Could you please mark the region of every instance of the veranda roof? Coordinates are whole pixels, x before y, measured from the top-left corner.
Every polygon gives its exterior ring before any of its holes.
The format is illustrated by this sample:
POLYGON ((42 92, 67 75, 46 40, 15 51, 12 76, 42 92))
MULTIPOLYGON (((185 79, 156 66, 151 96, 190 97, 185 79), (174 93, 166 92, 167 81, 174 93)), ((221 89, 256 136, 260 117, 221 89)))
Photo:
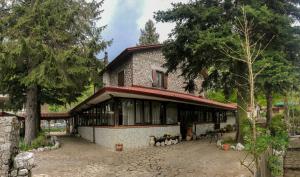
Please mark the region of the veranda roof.
POLYGON ((237 106, 233 104, 228 104, 222 103, 201 97, 190 94, 175 92, 162 89, 142 87, 138 86, 126 87, 115 87, 109 86, 111 87, 105 87, 101 89, 78 105, 71 110, 70 113, 77 112, 88 108, 93 105, 100 103, 113 97, 136 98, 154 100, 168 101, 175 102, 179 102, 215 108, 226 110, 236 110, 237 106))

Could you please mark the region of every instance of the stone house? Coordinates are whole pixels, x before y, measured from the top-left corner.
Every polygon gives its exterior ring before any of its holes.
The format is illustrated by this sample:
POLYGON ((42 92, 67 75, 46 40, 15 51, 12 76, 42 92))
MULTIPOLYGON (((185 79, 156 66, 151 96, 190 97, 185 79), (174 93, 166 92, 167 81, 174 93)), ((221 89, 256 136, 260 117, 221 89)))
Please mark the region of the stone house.
POLYGON ((184 139, 187 135, 187 130, 192 128, 194 135, 200 135, 204 134, 208 131, 224 127, 228 124, 235 124, 235 119, 232 113, 236 110, 236 106, 221 103, 204 98, 200 93, 202 81, 201 75, 195 80, 196 86, 195 92, 191 93, 186 92, 184 88, 185 84, 184 78, 180 76, 181 72, 179 70, 172 73, 167 73, 167 70, 163 66, 165 59, 161 51, 161 45, 151 45, 147 46, 139 46, 126 49, 112 61, 105 68, 101 75, 103 82, 103 87, 98 90, 95 94, 85 100, 70 111, 72 118, 72 123, 80 135, 84 138, 101 145, 108 147, 113 147, 117 144, 123 144, 124 148, 130 148, 148 146, 150 136, 163 136, 164 134, 181 135, 184 139))

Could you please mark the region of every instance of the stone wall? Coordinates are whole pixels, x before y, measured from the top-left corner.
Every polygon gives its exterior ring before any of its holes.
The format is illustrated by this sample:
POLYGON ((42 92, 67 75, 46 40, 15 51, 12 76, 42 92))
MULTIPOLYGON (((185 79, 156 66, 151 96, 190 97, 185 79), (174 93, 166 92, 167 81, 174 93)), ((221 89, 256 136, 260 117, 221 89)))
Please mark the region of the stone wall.
MULTIPOLYGON (((156 71, 166 72, 167 70, 166 68, 162 67, 165 62, 166 62, 164 57, 161 51, 161 49, 156 49, 154 50, 149 50, 141 52, 134 53, 133 56, 133 85, 143 86, 148 87, 152 87, 152 70, 158 70, 156 71)), ((184 90, 186 80, 181 76, 181 72, 182 71, 178 70, 172 73, 169 73, 168 78, 168 90, 173 91, 179 92, 186 93, 185 88, 184 90)), ((196 93, 197 95, 202 87, 202 81, 201 77, 198 77, 195 81, 197 88, 195 91, 195 95, 196 93)))
MULTIPOLYGON (((157 137, 162 136, 165 134, 176 135, 180 135, 180 127, 177 125, 173 126, 151 126, 129 127, 123 127, 119 128, 115 127, 109 128, 111 127, 95 127, 95 138, 96 144, 106 147, 114 149, 116 144, 120 143, 124 145, 124 149, 131 148, 145 147, 149 146, 150 136, 155 136, 157 137)), ((93 127, 78 127, 79 133, 84 139, 91 141, 93 139, 92 136, 93 127)))
POLYGON ((104 73, 103 76, 103 81, 105 86, 118 86, 118 74, 120 71, 124 71, 124 85, 127 86, 132 86, 132 60, 130 55, 129 58, 129 59, 123 61, 115 68, 114 69, 104 73))
MULTIPOLYGON (((165 72, 168 70, 161 66, 165 63, 165 59, 160 49, 151 49, 153 50, 148 50, 140 52, 133 53, 133 55, 129 55, 128 58, 124 59, 120 62, 118 66, 116 66, 112 69, 103 73, 102 78, 104 86, 118 86, 118 73, 124 70, 124 78, 125 76, 124 82, 125 86, 129 86, 136 85, 134 86, 152 87, 152 70, 156 70, 158 71, 165 72)), ((169 73, 168 78, 168 90, 178 92, 187 93, 184 88, 186 80, 181 76, 180 77, 181 73, 178 69, 177 72, 169 73)), ((197 88, 194 93, 197 95, 202 87, 202 78, 199 76, 195 81, 197 88)))
POLYGON ((0 117, 0 168, 0 176, 3 177, 9 176, 10 171, 13 167, 13 158, 17 155, 18 151, 19 135, 19 123, 16 117, 9 116, 11 117, 0 117))

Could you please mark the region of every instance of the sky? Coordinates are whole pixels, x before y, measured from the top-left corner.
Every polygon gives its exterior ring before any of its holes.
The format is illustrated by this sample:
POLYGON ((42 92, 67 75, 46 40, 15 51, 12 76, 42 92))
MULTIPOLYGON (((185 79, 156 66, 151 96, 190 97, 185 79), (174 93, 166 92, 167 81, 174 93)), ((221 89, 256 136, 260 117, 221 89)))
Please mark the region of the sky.
MULTIPOLYGON (((140 35, 140 29, 144 27, 145 23, 150 19, 154 20, 153 16, 155 11, 162 10, 166 10, 172 7, 171 3, 186 2, 189 0, 105 0, 102 7, 104 11, 102 15, 102 18, 99 22, 100 25, 107 25, 107 28, 103 31, 102 35, 104 39, 109 40, 113 40, 112 45, 106 49, 110 61, 116 57, 119 54, 126 48, 136 46, 140 35)), ((168 23, 159 23, 155 22, 156 26, 156 30, 160 35, 159 41, 162 42, 168 38, 168 34, 170 33, 174 26, 174 24, 168 23)), ((103 58, 103 52, 98 55, 99 58, 103 58)))

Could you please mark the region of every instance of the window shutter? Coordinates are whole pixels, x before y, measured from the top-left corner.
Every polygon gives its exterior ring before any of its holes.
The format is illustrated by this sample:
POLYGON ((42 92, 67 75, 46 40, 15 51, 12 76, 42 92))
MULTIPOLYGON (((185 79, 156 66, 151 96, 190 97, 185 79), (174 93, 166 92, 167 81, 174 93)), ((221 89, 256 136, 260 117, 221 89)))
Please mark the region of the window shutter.
POLYGON ((118 73, 118 86, 125 86, 125 80, 124 76, 125 78, 124 70, 118 73))
POLYGON ((168 74, 164 74, 164 88, 167 89, 168 89, 168 74))
POLYGON ((157 75, 156 70, 152 70, 152 82, 153 80, 152 85, 153 87, 157 87, 157 75))

